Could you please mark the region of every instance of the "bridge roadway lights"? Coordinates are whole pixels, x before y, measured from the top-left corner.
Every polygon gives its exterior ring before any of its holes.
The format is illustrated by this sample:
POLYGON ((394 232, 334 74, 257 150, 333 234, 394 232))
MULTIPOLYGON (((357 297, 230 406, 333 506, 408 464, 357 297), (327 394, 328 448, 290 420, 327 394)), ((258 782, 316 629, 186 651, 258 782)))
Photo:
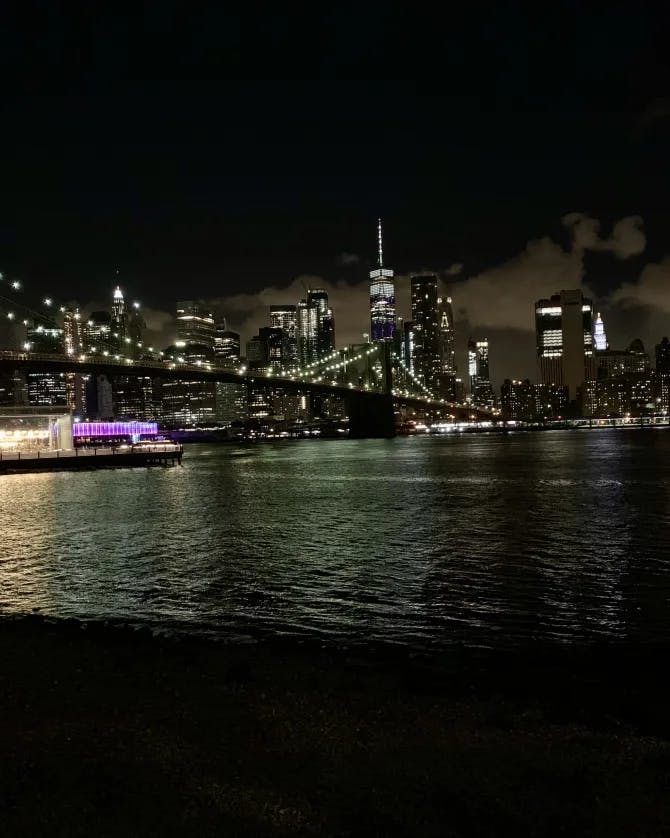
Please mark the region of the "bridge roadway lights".
POLYGON ((349 392, 347 399, 347 410, 349 418, 349 437, 353 439, 378 438, 391 438, 396 436, 395 420, 392 395, 383 393, 357 392, 349 392))

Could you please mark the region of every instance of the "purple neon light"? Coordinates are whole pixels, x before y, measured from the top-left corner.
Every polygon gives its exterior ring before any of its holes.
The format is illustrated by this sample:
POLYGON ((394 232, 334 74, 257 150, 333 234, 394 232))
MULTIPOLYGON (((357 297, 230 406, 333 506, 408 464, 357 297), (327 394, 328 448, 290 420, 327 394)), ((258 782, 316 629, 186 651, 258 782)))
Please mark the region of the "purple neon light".
POLYGON ((158 434, 158 422, 75 422, 73 425, 73 437, 93 437, 143 435, 158 434))

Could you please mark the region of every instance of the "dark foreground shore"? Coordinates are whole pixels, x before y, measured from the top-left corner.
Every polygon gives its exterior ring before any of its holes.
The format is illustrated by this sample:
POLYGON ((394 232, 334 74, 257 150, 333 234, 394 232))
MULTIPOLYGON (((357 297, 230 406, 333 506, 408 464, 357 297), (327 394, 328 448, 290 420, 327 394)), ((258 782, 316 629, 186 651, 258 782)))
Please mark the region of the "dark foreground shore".
POLYGON ((430 663, 381 655, 363 658, 295 645, 222 646, 194 640, 155 638, 144 632, 32 619, 0 623, 0 835, 407 835, 454 836, 535 835, 656 836, 670 833, 670 694, 665 673, 669 658, 667 648, 593 649, 574 652, 539 650, 517 655, 458 654, 430 663))

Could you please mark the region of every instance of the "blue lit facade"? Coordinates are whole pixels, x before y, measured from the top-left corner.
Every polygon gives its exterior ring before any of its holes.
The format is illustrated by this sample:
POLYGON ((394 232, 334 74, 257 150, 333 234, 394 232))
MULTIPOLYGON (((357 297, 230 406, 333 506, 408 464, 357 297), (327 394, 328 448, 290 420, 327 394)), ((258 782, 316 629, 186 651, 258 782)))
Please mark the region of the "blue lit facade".
POLYGON ((154 440, 158 434, 158 424, 154 422, 134 421, 130 422, 116 421, 106 421, 104 422, 74 422, 72 426, 72 435, 75 445, 104 444, 108 445, 121 442, 135 443, 144 440, 154 440))

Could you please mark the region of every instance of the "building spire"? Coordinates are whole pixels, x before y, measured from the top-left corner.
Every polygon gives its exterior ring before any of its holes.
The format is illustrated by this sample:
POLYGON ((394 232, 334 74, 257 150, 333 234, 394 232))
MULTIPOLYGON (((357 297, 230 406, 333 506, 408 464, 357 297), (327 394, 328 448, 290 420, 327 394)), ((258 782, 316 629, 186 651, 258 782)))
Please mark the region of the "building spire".
POLYGON ((378 267, 381 268, 383 267, 383 258, 382 235, 382 221, 380 217, 378 220, 378 267))

